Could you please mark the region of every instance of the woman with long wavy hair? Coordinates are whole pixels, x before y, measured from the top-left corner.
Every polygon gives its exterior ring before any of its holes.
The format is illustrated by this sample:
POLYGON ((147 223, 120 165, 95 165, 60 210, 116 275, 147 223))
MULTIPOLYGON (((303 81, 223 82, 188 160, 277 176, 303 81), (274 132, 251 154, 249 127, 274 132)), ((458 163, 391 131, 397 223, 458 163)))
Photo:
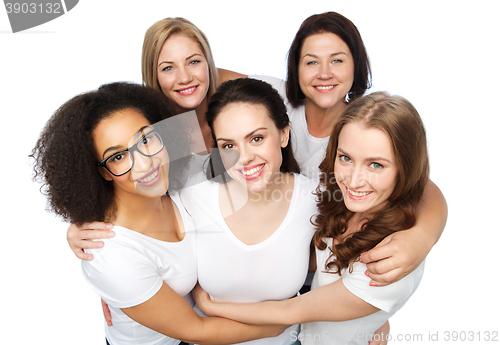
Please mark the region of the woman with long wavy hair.
POLYGON ((429 173, 429 166, 424 126, 416 109, 405 98, 377 92, 352 102, 336 124, 329 141, 326 157, 320 165, 321 181, 316 193, 319 213, 313 220, 317 230, 313 239, 316 249, 317 268, 310 292, 285 301, 271 301, 254 304, 242 304, 211 301, 199 287, 195 295, 198 306, 205 314, 225 317, 252 324, 287 324, 302 323, 301 333, 294 335, 304 344, 367 344, 378 329, 398 310, 404 305, 419 285, 423 272, 423 264, 399 281, 385 287, 370 288, 370 278, 365 275, 366 265, 360 261, 361 254, 371 248, 387 236, 414 225, 429 173))

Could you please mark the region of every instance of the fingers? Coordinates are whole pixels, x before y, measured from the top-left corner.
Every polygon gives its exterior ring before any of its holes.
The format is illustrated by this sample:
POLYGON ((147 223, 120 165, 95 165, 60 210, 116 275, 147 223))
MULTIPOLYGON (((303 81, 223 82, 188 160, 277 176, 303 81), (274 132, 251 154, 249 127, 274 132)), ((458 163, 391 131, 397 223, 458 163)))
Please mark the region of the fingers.
POLYGON ((379 244, 370 250, 362 254, 360 258, 362 263, 368 264, 374 262, 375 262, 389 258, 395 251, 394 247, 394 243, 391 243, 392 235, 390 235, 382 240, 379 244))
POLYGON ((383 274, 380 274, 372 273, 367 270, 365 273, 368 277, 372 279, 369 284, 370 286, 379 287, 389 285, 397 281, 403 277, 404 275, 401 274, 401 270, 397 269, 389 271, 383 274))
POLYGON ((108 326, 112 326, 112 319, 109 307, 101 298, 101 303, 103 311, 103 312, 106 322, 108 326))
POLYGON ((77 257, 78 258, 82 260, 91 261, 93 260, 93 255, 91 254, 86 253, 82 250, 73 250, 73 252, 77 257))
POLYGON ((79 226, 72 224, 68 227, 67 234, 67 240, 71 249, 78 258, 82 260, 87 260, 89 261, 93 259, 92 255, 84 252, 84 249, 95 249, 102 248, 105 244, 101 241, 91 241, 98 239, 104 239, 114 237, 114 232, 110 230, 114 225, 107 223, 93 222, 91 223, 85 223, 79 226))
POLYGON ((113 228, 113 224, 109 223, 97 222, 91 222, 89 223, 85 223, 78 227, 81 230, 109 230, 113 228))

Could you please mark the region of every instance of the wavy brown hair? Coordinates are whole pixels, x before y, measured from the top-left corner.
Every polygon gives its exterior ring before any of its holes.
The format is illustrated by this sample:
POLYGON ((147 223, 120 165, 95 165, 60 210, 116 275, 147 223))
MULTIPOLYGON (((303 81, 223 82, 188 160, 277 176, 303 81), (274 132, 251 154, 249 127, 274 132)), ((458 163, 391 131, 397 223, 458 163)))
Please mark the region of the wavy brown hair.
POLYGON ((319 167, 321 171, 320 184, 316 191, 319 215, 314 219, 314 225, 318 228, 313 240, 316 247, 321 250, 325 250, 327 246, 325 238, 337 239, 338 243, 330 248, 331 254, 324 266, 326 270, 340 275, 342 270, 348 268, 352 271, 352 266, 361 253, 371 249, 387 236, 395 232, 410 228, 415 224, 418 206, 428 179, 429 171, 429 164, 424 126, 418 112, 410 102, 401 96, 391 96, 384 92, 376 92, 360 98, 351 103, 334 127, 329 142, 325 158, 319 167), (389 135, 395 156, 398 179, 394 190, 388 199, 388 203, 363 224, 360 230, 341 240, 347 229, 347 224, 354 214, 344 204, 333 196, 342 195, 333 173, 337 152, 339 134, 346 124, 361 121, 368 127, 380 129, 389 135))

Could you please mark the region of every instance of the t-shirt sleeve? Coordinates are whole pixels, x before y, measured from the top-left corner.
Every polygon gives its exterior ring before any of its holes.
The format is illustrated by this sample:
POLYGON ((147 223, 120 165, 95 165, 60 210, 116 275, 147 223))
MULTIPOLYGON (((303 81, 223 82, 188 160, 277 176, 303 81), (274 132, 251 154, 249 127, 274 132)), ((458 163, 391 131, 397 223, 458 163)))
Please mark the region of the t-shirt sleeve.
POLYGON ((412 295, 417 288, 421 280, 425 263, 421 264, 416 270, 397 282, 383 287, 375 287, 369 286, 370 278, 365 275, 366 265, 358 262, 357 261, 354 265, 352 274, 347 272, 342 275, 342 281, 344 285, 348 290, 359 298, 381 310, 388 312, 393 313, 400 309, 412 295))
POLYGON ((126 308, 135 306, 145 302, 155 295, 159 290, 163 283, 154 264, 154 258, 150 257, 146 251, 136 248, 125 240, 121 239, 116 237, 109 240, 104 240, 105 244, 104 248, 96 250, 88 250, 95 258, 91 261, 82 261, 82 272, 85 278, 92 288, 108 305, 119 308, 126 308))

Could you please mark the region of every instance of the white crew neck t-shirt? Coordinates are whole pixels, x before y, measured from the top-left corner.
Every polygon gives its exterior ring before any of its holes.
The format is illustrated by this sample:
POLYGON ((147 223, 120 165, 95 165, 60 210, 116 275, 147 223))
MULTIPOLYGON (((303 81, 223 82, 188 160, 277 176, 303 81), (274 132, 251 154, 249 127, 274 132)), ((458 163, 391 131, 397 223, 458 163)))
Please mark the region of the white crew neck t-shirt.
POLYGON ((166 336, 150 329, 136 322, 123 313, 119 308, 126 308, 135 306, 145 302, 154 296, 159 290, 164 282, 181 296, 193 307, 194 302, 190 292, 197 282, 196 241, 196 233, 193 221, 181 203, 178 195, 174 194, 170 197, 177 207, 181 215, 185 230, 185 235, 181 242, 168 242, 155 239, 129 229, 118 226, 114 226, 115 237, 103 240, 106 244, 102 249, 90 250, 84 250, 94 256, 93 261, 82 261, 82 273, 91 287, 108 305, 111 312, 113 326, 105 326, 105 334, 110 344, 177 345, 180 341, 166 336))
POLYGON ((317 322, 302 324, 300 335, 293 338, 299 339, 303 345, 367 345, 377 330, 405 304, 418 287, 424 271, 425 261, 415 270, 397 282, 383 287, 375 287, 369 286, 370 278, 365 275, 366 265, 359 262, 354 263, 352 274, 348 269, 344 269, 341 275, 324 272, 325 264, 329 257, 332 240, 330 237, 327 241, 327 247, 324 251, 316 249, 317 270, 313 279, 311 290, 337 281, 341 279, 346 288, 359 298, 381 310, 365 317, 341 322, 317 322))

